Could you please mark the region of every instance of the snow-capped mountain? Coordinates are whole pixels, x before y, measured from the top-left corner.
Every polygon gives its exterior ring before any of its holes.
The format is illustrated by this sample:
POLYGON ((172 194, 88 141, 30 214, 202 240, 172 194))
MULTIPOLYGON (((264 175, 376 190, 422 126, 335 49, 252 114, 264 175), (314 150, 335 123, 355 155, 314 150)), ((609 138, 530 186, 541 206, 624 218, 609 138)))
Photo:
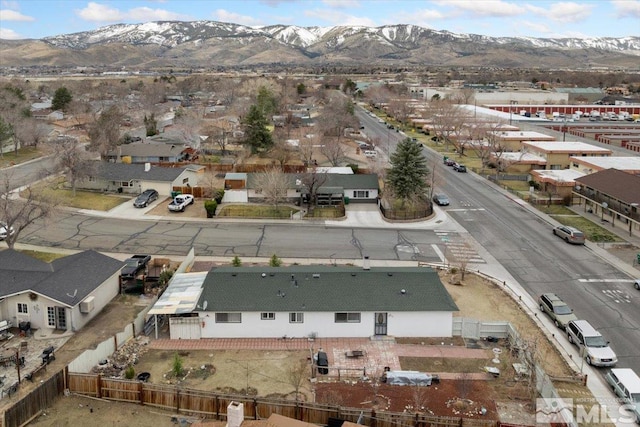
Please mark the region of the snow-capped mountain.
POLYGON ((139 24, 124 24, 110 25, 91 31, 48 37, 38 41, 0 41, 0 53, 9 65, 37 65, 38 60, 56 64, 93 65, 109 63, 116 65, 140 66, 149 65, 178 65, 205 66, 213 61, 219 66, 241 66, 263 64, 291 64, 316 66, 322 64, 382 65, 391 63, 412 65, 505 66, 556 66, 611 65, 634 67, 640 55, 640 37, 608 38, 561 38, 493 37, 471 34, 459 34, 412 25, 312 27, 277 25, 262 27, 253 27, 213 21, 164 21, 139 24), (25 52, 24 45, 36 43, 38 55, 32 53, 35 46, 25 52), (119 51, 118 55, 105 55, 116 46, 119 51))

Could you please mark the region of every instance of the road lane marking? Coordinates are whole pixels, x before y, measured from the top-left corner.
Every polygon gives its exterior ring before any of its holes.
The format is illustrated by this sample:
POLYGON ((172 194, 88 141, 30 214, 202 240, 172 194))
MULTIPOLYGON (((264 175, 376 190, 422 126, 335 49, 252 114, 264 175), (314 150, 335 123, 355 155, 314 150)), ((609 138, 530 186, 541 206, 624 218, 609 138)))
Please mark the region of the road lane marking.
POLYGON ((578 279, 579 282, 586 283, 632 283, 635 281, 631 279, 578 279))

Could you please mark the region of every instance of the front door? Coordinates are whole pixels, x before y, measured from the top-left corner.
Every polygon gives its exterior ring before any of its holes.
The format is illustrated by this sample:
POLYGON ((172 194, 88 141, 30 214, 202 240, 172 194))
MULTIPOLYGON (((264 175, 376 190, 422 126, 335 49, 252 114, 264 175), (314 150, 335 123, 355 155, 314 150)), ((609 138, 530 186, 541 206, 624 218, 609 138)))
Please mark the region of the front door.
POLYGON ((377 335, 387 335, 387 313, 375 313, 375 318, 374 322, 375 322, 374 334, 377 335))

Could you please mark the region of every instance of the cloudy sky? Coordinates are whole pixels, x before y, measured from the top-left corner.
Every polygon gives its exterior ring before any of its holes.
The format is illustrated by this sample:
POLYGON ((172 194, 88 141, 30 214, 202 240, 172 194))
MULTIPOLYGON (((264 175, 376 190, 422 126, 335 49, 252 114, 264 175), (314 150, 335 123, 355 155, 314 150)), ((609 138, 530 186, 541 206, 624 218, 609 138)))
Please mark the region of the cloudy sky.
POLYGON ((446 30, 457 33, 471 33, 492 36, 573 37, 613 37, 640 36, 640 0, 531 1, 495 0, 275 0, 143 0, 116 1, 48 0, 0 0, 0 38, 9 39, 37 38, 89 30, 115 23, 137 23, 162 20, 212 20, 254 26, 279 24, 303 26, 328 26, 345 25, 378 26, 393 24, 413 24, 437 30, 446 30))

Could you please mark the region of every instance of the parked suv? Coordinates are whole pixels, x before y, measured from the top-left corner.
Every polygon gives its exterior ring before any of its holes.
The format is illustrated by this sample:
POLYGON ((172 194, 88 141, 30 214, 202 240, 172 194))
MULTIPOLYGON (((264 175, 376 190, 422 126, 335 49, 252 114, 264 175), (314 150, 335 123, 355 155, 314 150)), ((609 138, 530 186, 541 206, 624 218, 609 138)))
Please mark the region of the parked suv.
POLYGON ((464 173, 467 172, 467 169, 465 165, 459 164, 457 163, 453 165, 453 168, 455 171, 464 173))
POLYGON ((611 386, 615 394, 621 398, 628 406, 627 411, 632 412, 635 416, 635 421, 640 424, 640 378, 632 369, 626 368, 622 369, 620 368, 614 368, 604 377, 611 386))
POLYGON ((585 238, 584 233, 577 229, 572 227, 561 225, 553 229, 553 234, 563 239, 566 243, 581 244, 585 244, 585 238))
POLYGON ((540 296, 538 300, 540 310, 547 314, 553 320, 555 325, 565 331, 568 321, 577 320, 577 317, 573 314, 573 310, 554 293, 545 293, 540 296))
POLYGON ((567 323, 566 329, 569 342, 576 345, 580 348, 582 355, 589 364, 595 366, 613 366, 618 362, 617 357, 613 350, 610 348, 609 344, 597 330, 585 320, 573 320, 567 323))

